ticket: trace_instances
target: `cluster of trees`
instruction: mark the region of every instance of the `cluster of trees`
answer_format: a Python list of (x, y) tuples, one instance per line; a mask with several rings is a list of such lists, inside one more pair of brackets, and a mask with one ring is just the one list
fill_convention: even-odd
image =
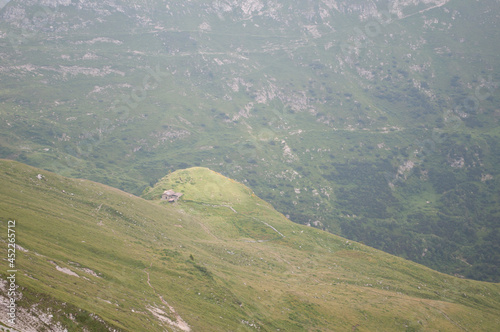
[[(377, 162), (351, 162), (343, 164), (334, 164), (334, 170), (327, 172), (323, 175), (325, 179), (336, 183), (336, 206), (341, 213), (332, 221), (339, 224), (342, 236), (358, 241), (385, 251), (426, 265), (444, 272), (481, 280), (500, 282), (500, 232), (498, 222), (500, 215), (500, 209), (496, 208), (500, 203), (500, 187), (495, 176), (485, 181), (483, 176), (487, 171), (485, 165), (492, 162), (478, 145), (467, 135), (457, 135), (443, 140), (432, 155), (428, 156), (419, 166), (412, 170), (405, 181), (397, 182), (395, 190), (391, 190), (384, 176), (387, 172), (392, 174), (396, 171), (389, 161)], [(490, 151), (499, 149), (498, 144), (487, 146)], [(433, 197), (437, 200), (426, 204), (425, 197)], [(460, 161), (459, 165), (450, 166), (456, 160)], [(411, 206), (416, 200), (422, 203)]]
[(389, 211), (397, 206), (397, 200), (393, 195), (384, 175), (387, 172), (394, 172), (393, 167), (387, 162), (374, 163), (358, 162), (352, 162), (348, 164), (334, 164), (335, 170), (329, 175), (330, 179), (341, 185), (336, 194), (339, 207), (343, 210), (350, 211), (350, 214), (372, 218), (389, 218), (391, 215)]

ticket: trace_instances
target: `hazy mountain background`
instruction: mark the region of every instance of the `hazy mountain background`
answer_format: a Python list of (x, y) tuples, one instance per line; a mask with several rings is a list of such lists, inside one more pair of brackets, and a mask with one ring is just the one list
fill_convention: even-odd
[(94, 180), (139, 195), (172, 170), (202, 165), (242, 182), (294, 222), (310, 225), (415, 261), (437, 270), (480, 280), (500, 281), (500, 221), (499, 60), (499, 0), (317, 1), (127, 1), (15, 0), (0, 2), (0, 136), (0, 156), (69, 176)]

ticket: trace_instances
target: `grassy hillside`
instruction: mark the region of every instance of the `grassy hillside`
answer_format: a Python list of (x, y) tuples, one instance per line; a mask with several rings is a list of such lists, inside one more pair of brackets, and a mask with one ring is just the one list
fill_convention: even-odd
[[(171, 173), (145, 194), (148, 200), (87, 180), (71, 179), (15, 162), (2, 160), (0, 164), (0, 225), (2, 252), (6, 258), (7, 220), (16, 220), (16, 261), (18, 290), (23, 294), (18, 300), (18, 330), (42, 330), (58, 324), (71, 330), (176, 331), (241, 331), (258, 329), (262, 331), (329, 331), (334, 330), (381, 331), (457, 330), (492, 331), (500, 324), (500, 285), (451, 277), (414, 263), (316, 229), (291, 222), (241, 184), (205, 168), (192, 168)], [(173, 204), (159, 200), (163, 189), (173, 189), (185, 195)], [(0, 271), (2, 281), (7, 277), (7, 260), (1, 259)], [(6, 325), (5, 311), (0, 311), (2, 324)], [(1, 287), (2, 301), (6, 299), (5, 287)]]

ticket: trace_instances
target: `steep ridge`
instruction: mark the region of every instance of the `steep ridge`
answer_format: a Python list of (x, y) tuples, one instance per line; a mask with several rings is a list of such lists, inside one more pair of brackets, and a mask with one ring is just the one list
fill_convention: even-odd
[[(117, 330), (132, 331), (233, 331), (238, 330), (285, 331), (322, 330), (394, 331), (409, 330), (494, 330), (500, 323), (500, 285), (456, 278), (436, 272), (420, 265), (310, 227), (292, 223), (243, 185), (205, 168), (194, 168), (173, 172), (143, 194), (148, 200), (91, 181), (67, 178), (15, 162), (2, 160), (0, 164), (0, 221), (1, 246), (7, 249), (7, 221), (16, 219), (16, 282), (22, 295), (17, 298), (17, 326), (11, 326), (20, 331), (87, 329), (93, 331)], [(4, 256), (0, 263), (0, 274), (3, 284), (0, 293), (3, 304), (8, 300), (5, 284), (8, 268), (6, 249), (2, 249)], [(176, 203), (161, 201), (161, 194), (169, 188), (184, 194)], [(9, 326), (5, 309), (2, 304), (0, 314), (2, 324)]]

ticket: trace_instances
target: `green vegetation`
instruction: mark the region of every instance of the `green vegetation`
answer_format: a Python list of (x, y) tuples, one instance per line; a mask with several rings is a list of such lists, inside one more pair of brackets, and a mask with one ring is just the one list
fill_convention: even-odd
[[(320, 330), (398, 331), (405, 330), (494, 330), (500, 323), (500, 285), (457, 278), (439, 273), (417, 264), (313, 228), (292, 223), (243, 185), (205, 168), (192, 168), (171, 173), (145, 193), (146, 200), (107, 186), (86, 180), (72, 179), (11, 161), (1, 160), (0, 165), (0, 232), (7, 234), (7, 220), (16, 219), (16, 252), (17, 282), (23, 295), (18, 307), (53, 315), (50, 324), (59, 323), (71, 330), (171, 331), (176, 330), (209, 331), (284, 330), (289, 331)], [(172, 188), (184, 194), (176, 204), (160, 200), (162, 190)], [(1, 278), (5, 280), (6, 260), (0, 262)]]
[(415, 261), (448, 274), (495, 282), (500, 282), (499, 180), (500, 176), (499, 81), (498, 0), (409, 1), (359, 0), (313, 1), (282, 4), (278, 1), (131, 1), (89, 1), (84, 4), (66, 0), (50, 6), (24, 1), (10, 1), (0, 11), (0, 47), (2, 51), (0, 102), (0, 156), (74, 178), (84, 178), (140, 195), (170, 171), (203, 166), (240, 181), (296, 223), (310, 225)]

